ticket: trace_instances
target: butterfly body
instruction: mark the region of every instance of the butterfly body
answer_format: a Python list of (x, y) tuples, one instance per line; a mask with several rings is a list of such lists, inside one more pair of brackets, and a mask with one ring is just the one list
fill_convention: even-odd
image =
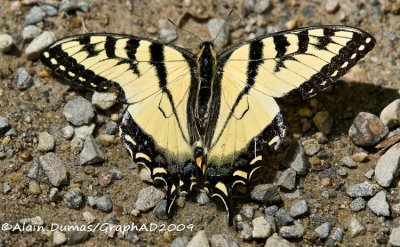
[(330, 86), (373, 48), (375, 40), (371, 35), (359, 29), (343, 26), (320, 26), (292, 30), (266, 35), (233, 47), (217, 55), (211, 42), (202, 43), (198, 54), (194, 55), (185, 49), (139, 37), (116, 34), (87, 34), (69, 37), (55, 42), (40, 57), (41, 61), (55, 73), (86, 88), (101, 92), (115, 87), (122, 102), (128, 105), (120, 126), (121, 137), (133, 161), (149, 169), (153, 180), (165, 183), (167, 194), (167, 209), (168, 213), (178, 193), (189, 193), (197, 188), (208, 192), (211, 196), (221, 198), (228, 212), (232, 211), (231, 199), (232, 191), (237, 184), (247, 185), (255, 171), (260, 167), (262, 160), (261, 148), (266, 144), (277, 148), (285, 133), (285, 127), (279, 107), (274, 98), (282, 97), (293, 91), (299, 91), (304, 98), (310, 97)]

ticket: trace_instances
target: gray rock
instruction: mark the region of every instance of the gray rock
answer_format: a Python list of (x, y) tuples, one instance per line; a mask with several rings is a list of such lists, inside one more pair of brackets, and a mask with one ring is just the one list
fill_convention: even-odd
[(243, 0), (243, 13), (245, 16), (251, 12), (255, 10), (254, 9), (256, 4), (256, 0)]
[(316, 154), (320, 149), (320, 144), (316, 141), (318, 140), (313, 139), (309, 139), (304, 141), (303, 140), (302, 144), (304, 148), (306, 154), (310, 156), (312, 156)]
[(156, 217), (159, 219), (165, 220), (168, 219), (167, 208), (167, 200), (161, 200), (159, 204), (153, 209), (153, 211)]
[(388, 150), (385, 154), (381, 156), (375, 168), (375, 179), (380, 186), (386, 187), (390, 186), (394, 178), (399, 167), (400, 161), (400, 143), (397, 143)]
[(248, 204), (244, 205), (243, 206), (240, 212), (242, 215), (249, 219), (252, 219), (254, 216), (254, 208), (250, 205), (246, 205)]
[(53, 186), (58, 187), (63, 184), (67, 184), (68, 181), (66, 167), (65, 169), (64, 162), (54, 153), (48, 153), (39, 157), (39, 161), (44, 170), (45, 173), (49, 179), (50, 182)]
[(13, 47), (14, 46), (14, 42), (13, 37), (7, 34), (0, 34), (0, 52), (3, 53), (9, 52)]
[(180, 236), (173, 240), (170, 246), (171, 247), (186, 247), (189, 242), (189, 238), (186, 236)]
[(400, 203), (396, 203), (398, 204), (391, 205), (393, 206), (391, 207), (394, 212), (398, 214), (400, 214)]
[(83, 148), (79, 156), (79, 160), (78, 165), (82, 165), (93, 164), (97, 163), (102, 162), (105, 160), (104, 154), (103, 153), (98, 146), (95, 140), (91, 135), (90, 137), (85, 140)]
[(87, 196), (87, 200), (86, 201), (87, 205), (89, 205), (91, 207), (95, 207), (96, 205), (97, 197), (89, 196)]
[(319, 159), (327, 159), (332, 157), (333, 155), (333, 153), (327, 150), (323, 150), (319, 151), (316, 155)]
[(295, 218), (305, 215), (308, 211), (309, 209), (307, 204), (305, 200), (301, 200), (297, 202), (290, 207), (290, 211), (289, 212), (291, 216)]
[(72, 126), (68, 125), (66, 126), (61, 130), (62, 134), (63, 137), (69, 140), (70, 139), (73, 137), (74, 133), (74, 128)]
[(288, 149), (286, 150), (282, 163), (285, 167), (290, 167), (296, 171), (298, 175), (303, 175), (307, 174), (307, 170), (309, 165), (309, 162), (306, 154), (303, 147), (298, 141), (292, 143)]
[(161, 40), (164, 42), (169, 43), (176, 40), (178, 37), (177, 33), (175, 29), (161, 28), (160, 31), (159, 35)]
[(368, 206), (371, 210), (374, 213), (378, 216), (390, 216), (390, 212), (389, 208), (390, 208), (389, 204), (387, 200), (387, 196), (385, 191), (380, 191), (373, 197), (369, 200), (367, 204)]
[(61, 199), (61, 196), (59, 192), (58, 188), (54, 188), (54, 187), (50, 189), (48, 197), (50, 203), (51, 202), (56, 202)]
[(67, 238), (65, 234), (64, 233), (57, 230), (53, 232), (52, 241), (52, 246), (59, 246), (67, 242)]
[(391, 235), (390, 233), (389, 243), (393, 246), (400, 246), (400, 227), (395, 227), (397, 228), (392, 228)]
[(38, 136), (39, 143), (37, 148), (39, 152), (40, 151), (47, 152), (53, 150), (55, 145), (55, 141), (52, 135), (51, 135), (47, 132), (40, 132)]
[(52, 17), (52, 16), (56, 16), (58, 14), (58, 10), (53, 6), (51, 5), (45, 4), (41, 6), (42, 10), (47, 14), (45, 15)]
[(14, 83), (19, 90), (23, 90), (28, 88), (29, 87), (33, 84), (33, 80), (31, 76), (25, 69), (21, 67), (22, 68), (18, 68), (16, 72), (17, 72), (16, 76), (14, 78)]
[(269, 237), (272, 233), (272, 231), (271, 226), (263, 216), (261, 216), (252, 220), (253, 229), (252, 233), (252, 237), (255, 238), (265, 238)]
[(215, 39), (214, 42), (215, 46), (220, 47), (222, 47), (229, 43), (230, 38), (230, 34), (229, 25), (225, 25), (225, 20), (216, 18), (213, 18), (209, 20), (207, 25), (209, 34), (212, 40)]
[(194, 235), (187, 245), (187, 247), (208, 247), (210, 246), (208, 238), (204, 230), (200, 230)]
[(319, 130), (325, 135), (329, 135), (331, 132), (331, 131), (333, 124), (333, 119), (329, 112), (325, 111), (319, 111), (321, 112), (317, 112), (313, 118), (313, 122), (314, 124), (317, 128)]
[(40, 183), (45, 181), (45, 177), (44, 177), (46, 173), (45, 172), (42, 166), (38, 162), (34, 161), (31, 167), (28, 172), (27, 177), (28, 177)]
[(264, 247), (294, 247), (296, 246), (285, 239), (280, 237), (279, 236), (277, 233), (275, 233), (270, 237), (268, 238)]
[(98, 198), (97, 197), (96, 203), (96, 207), (102, 211), (105, 212), (111, 212), (111, 211), (113, 207), (112, 201), (110, 197), (106, 196), (102, 196)]
[(34, 25), (29, 25), (25, 27), (24, 28), (22, 32), (22, 38), (25, 40), (31, 40), (38, 36), (41, 32), (42, 30), (38, 27)]
[(284, 208), (280, 208), (275, 216), (277, 220), (277, 222), (281, 225), (286, 226), (292, 223), (293, 223), (293, 218), (288, 214), (287, 213)]
[(344, 178), (347, 177), (348, 173), (347, 169), (345, 168), (339, 168), (341, 169), (337, 170), (337, 173), (339, 176)]
[(4, 182), (3, 185), (3, 193), (6, 194), (11, 190), (11, 188), (9, 184), (7, 183), (9, 182)]
[(25, 55), (26, 55), (28, 59), (34, 59), (38, 58), (40, 53), (48, 46), (52, 43), (55, 42), (56, 38), (53, 32), (45, 31), (33, 39), (31, 43), (26, 47), (25, 51)]
[(355, 144), (359, 146), (371, 146), (377, 144), (381, 140), (388, 134), (389, 130), (378, 117), (370, 113), (364, 112), (360, 112), (358, 116), (355, 119), (349, 130), (349, 135), (353, 142)]
[(265, 217), (266, 221), (270, 224), (272, 232), (277, 232), (277, 227), (276, 222), (274, 216), (266, 215)]
[(246, 222), (239, 222), (237, 227), (241, 229), (240, 236), (241, 238), (245, 240), (249, 240), (252, 239), (252, 232), (253, 230), (251, 226)]
[(136, 199), (136, 204), (135, 208), (138, 210), (142, 211), (146, 211), (154, 207), (158, 204), (159, 204), (161, 200), (165, 197), (165, 193), (162, 191), (152, 186), (149, 186), (139, 191), (137, 201)]
[(89, 101), (82, 97), (78, 96), (74, 100), (70, 101), (65, 105), (63, 113), (67, 120), (75, 126), (79, 126), (89, 124), (92, 120), (94, 116), (94, 110), (91, 103)]
[(104, 93), (94, 92), (93, 96), (92, 97), (92, 104), (96, 107), (102, 110), (107, 110), (111, 108), (117, 101), (117, 95), (113, 93)]
[(0, 137), (2, 137), (11, 129), (11, 125), (9, 123), (8, 119), (5, 117), (0, 116)]
[(264, 211), (266, 215), (271, 216), (275, 216), (279, 209), (279, 207), (275, 205), (273, 205), (268, 207), (264, 210)]
[(210, 203), (210, 199), (208, 195), (204, 192), (201, 192), (197, 195), (196, 200), (199, 205), (206, 205)]
[(261, 184), (254, 187), (250, 194), (251, 198), (252, 199), (258, 202), (266, 204), (274, 204), (278, 203), (282, 201), (282, 199), (279, 192), (277, 187), (273, 184)]
[(345, 157), (340, 160), (342, 161), (340, 161), (343, 166), (350, 168), (356, 168), (357, 166), (357, 164), (352, 160), (350, 156), (345, 156)]
[(25, 24), (27, 25), (31, 25), (37, 23), (41, 21), (46, 17), (46, 13), (41, 8), (37, 6), (33, 6), (29, 11), (29, 12), (25, 17)]
[(111, 172), (111, 174), (114, 179), (120, 180), (124, 177), (123, 176), (122, 172), (117, 169), (116, 167), (112, 167)]
[(304, 226), (300, 223), (296, 222), (295, 225), (288, 226), (284, 226), (280, 228), (280, 235), (285, 238), (300, 238), (304, 235), (305, 231), (305, 230)]
[(109, 135), (113, 135), (117, 133), (118, 129), (118, 124), (116, 122), (112, 121), (108, 121), (106, 124), (105, 129), (105, 133)]
[(342, 241), (344, 234), (344, 229), (340, 228), (337, 228), (333, 230), (330, 238), (338, 242)]
[(353, 218), (350, 220), (349, 229), (350, 235), (351, 237), (355, 237), (360, 235), (364, 235), (366, 231), (366, 230), (365, 226), (361, 223), (355, 218)]
[(152, 183), (153, 181), (151, 177), (151, 173), (149, 169), (145, 168), (141, 168), (139, 173), (139, 177), (142, 182), (147, 182)]
[(69, 190), (64, 194), (63, 200), (67, 206), (68, 207), (74, 209), (79, 209), (83, 203), (83, 195), (82, 191), (78, 188), (74, 188)]
[(293, 190), (296, 186), (296, 177), (297, 175), (295, 170), (291, 168), (289, 168), (282, 172), (282, 173), (278, 180), (277, 185), (281, 188), (288, 190)]
[(347, 188), (346, 193), (351, 197), (368, 197), (373, 196), (378, 192), (379, 188), (377, 185), (369, 183), (370, 182), (363, 182), (365, 183), (361, 183), (353, 185)]
[(90, 237), (90, 233), (86, 231), (68, 231), (67, 234), (67, 245), (73, 245), (83, 243), (89, 239)]
[(261, 14), (262, 14), (267, 11), (267, 10), (271, 8), (272, 5), (271, 4), (270, 0), (259, 0), (255, 5), (254, 9), (256, 13)]
[(374, 177), (374, 173), (375, 173), (374, 169), (372, 169), (368, 170), (365, 174), (365, 177), (369, 178), (367, 179), (372, 179)]
[(236, 241), (234, 237), (223, 234), (216, 234), (212, 236), (211, 236), (209, 240), (212, 247), (239, 247), (239, 245)]
[(384, 125), (385, 124), (387, 127), (392, 128), (398, 126), (400, 123), (400, 99), (397, 99), (391, 103), (383, 109), (380, 115), (380, 118)]
[(74, 135), (77, 139), (78, 138), (82, 140), (85, 140), (92, 135), (93, 132), (95, 127), (95, 124), (92, 124), (88, 126), (85, 125), (80, 127), (75, 128), (74, 131)]
[(329, 234), (331, 229), (330, 224), (329, 222), (326, 222), (316, 228), (314, 230), (317, 235), (320, 239), (325, 239), (327, 238)]
[(325, 4), (325, 8), (326, 12), (331, 13), (335, 13), (339, 7), (339, 0), (327, 0)]
[(59, 12), (68, 12), (78, 10), (85, 12), (88, 12), (89, 10), (89, 1), (87, 0), (62, 0), (59, 6)]
[(361, 197), (358, 197), (352, 201), (350, 205), (350, 207), (353, 211), (357, 212), (360, 211), (364, 209), (366, 205), (366, 201)]

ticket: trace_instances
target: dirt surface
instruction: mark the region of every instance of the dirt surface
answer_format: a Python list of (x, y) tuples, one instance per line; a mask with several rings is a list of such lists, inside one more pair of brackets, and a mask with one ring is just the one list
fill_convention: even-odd
[[(376, 47), (332, 89), (317, 96), (313, 102), (296, 99), (284, 99), (280, 101), (288, 128), (288, 134), (284, 144), (278, 151), (268, 153), (267, 161), (253, 184), (273, 182), (275, 175), (285, 169), (279, 165), (279, 159), (291, 140), (312, 138), (318, 132), (310, 118), (300, 117), (298, 111), (303, 107), (311, 109), (313, 115), (318, 111), (328, 111), (334, 119), (334, 126), (323, 149), (333, 153), (333, 157), (322, 161), (320, 167), (311, 167), (307, 175), (300, 178), (297, 186), (299, 194), (295, 199), (284, 195), (282, 207), (288, 209), (296, 200), (305, 199), (310, 209), (308, 216), (300, 219), (307, 231), (302, 238), (289, 241), (301, 245), (325, 245), (324, 241), (315, 236), (314, 229), (321, 224), (318, 216), (329, 218), (333, 227), (348, 228), (348, 219), (354, 216), (366, 226), (366, 234), (351, 238), (347, 231), (341, 245), (346, 246), (364, 246), (379, 245), (375, 239), (383, 227), (392, 228), (400, 223), (396, 213), (389, 217), (378, 217), (368, 209), (355, 213), (349, 207), (351, 200), (344, 192), (347, 185), (364, 182), (366, 172), (375, 167), (379, 154), (373, 149), (367, 150), (369, 161), (349, 170), (345, 179), (332, 176), (332, 184), (325, 187), (320, 183), (323, 178), (330, 177), (327, 167), (335, 167), (341, 158), (363, 150), (350, 141), (348, 130), (355, 116), (362, 111), (377, 114), (398, 96), (400, 85), (400, 55), (398, 1), (358, 1), (342, 0), (337, 10), (330, 14), (325, 9), (325, 1), (271, 1), (271, 7), (262, 14), (258, 14), (253, 11), (245, 15), (242, 0), (212, 1), (162, 1), (158, 0), (140, 1), (90, 1), (90, 10), (86, 13), (79, 11), (64, 12), (36, 24), (44, 30), (53, 31), (58, 39), (66, 36), (88, 32), (108, 32), (129, 34), (158, 40), (160, 27), (175, 28), (166, 22), (169, 18), (179, 26), (191, 31), (204, 40), (210, 39), (207, 28), (208, 20), (215, 17), (225, 19), (229, 12), (234, 10), (229, 22), (231, 41), (225, 48), (265, 33), (269, 30), (284, 30), (290, 27), (299, 27), (322, 24), (341, 24), (358, 27), (374, 35), (377, 40)], [(64, 104), (79, 94), (90, 99), (91, 93), (75, 88), (50, 75), (43, 76), (45, 68), (38, 60), (28, 60), (24, 54), (27, 43), (22, 40), (21, 33), (25, 25), (24, 17), (33, 6), (40, 5), (36, 0), (24, 1), (17, 11), (12, 10), (13, 1), (0, 0), (0, 33), (7, 33), (16, 38), (16, 45), (10, 53), (0, 55), (0, 116), (7, 117), (17, 135), (0, 139), (4, 148), (14, 150), (11, 156), (0, 160), (0, 184), (8, 183), (11, 188), (9, 192), (0, 191), (0, 223), (14, 223), (21, 219), (40, 216), (48, 227), (53, 223), (61, 225), (86, 224), (81, 213), (90, 211), (99, 222), (115, 222), (119, 225), (138, 224), (193, 224), (193, 230), (140, 232), (139, 241), (135, 243), (96, 230), (81, 246), (168, 246), (176, 237), (184, 235), (190, 238), (197, 232), (204, 229), (208, 237), (218, 233), (233, 237), (240, 246), (264, 246), (265, 240), (243, 240), (239, 231), (226, 224), (226, 214), (220, 202), (199, 206), (195, 199), (187, 201), (182, 208), (175, 207), (173, 217), (168, 220), (157, 219), (153, 212), (143, 213), (137, 217), (131, 214), (139, 191), (149, 185), (140, 181), (136, 169), (130, 169), (132, 161), (117, 136), (111, 145), (100, 147), (106, 157), (106, 162), (91, 166), (93, 170), (73, 164), (78, 155), (70, 150), (70, 141), (60, 136), (60, 130), (69, 124), (63, 115)], [(113, 211), (107, 214), (87, 205), (77, 209), (69, 209), (62, 200), (55, 203), (49, 202), (48, 195), (52, 186), (47, 183), (39, 183), (40, 191), (37, 195), (30, 193), (32, 180), (26, 176), (32, 165), (43, 153), (37, 150), (38, 133), (46, 131), (55, 136), (56, 143), (54, 152), (63, 160), (69, 174), (69, 183), (59, 188), (62, 192), (78, 186), (86, 196), (110, 195), (113, 203)], [(0, 246), (52, 246), (52, 232), (4, 231), (0, 230)], [(13, 79), (18, 67), (23, 67), (34, 77), (35, 85), (25, 90), (16, 89)], [(178, 38), (174, 44), (196, 52), (200, 43), (196, 38), (178, 29)], [(109, 172), (113, 166), (123, 173), (123, 179), (114, 181), (106, 187), (99, 186), (98, 177)], [(246, 195), (238, 194), (236, 202), (236, 214), (245, 203), (255, 208), (256, 217), (262, 215), (261, 207)], [(107, 111), (97, 111), (97, 115), (108, 121), (112, 114), (122, 114), (122, 106), (116, 106)], [(399, 203), (398, 180), (388, 192), (389, 203)], [(338, 191), (337, 196), (329, 199), (323, 196), (323, 191)], [(104, 132), (104, 126), (97, 123), (94, 136)], [(33, 159), (23, 158), (28, 152)]]

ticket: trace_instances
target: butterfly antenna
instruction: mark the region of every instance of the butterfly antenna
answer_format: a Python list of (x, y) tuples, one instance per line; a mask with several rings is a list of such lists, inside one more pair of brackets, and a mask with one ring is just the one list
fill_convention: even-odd
[(190, 34), (196, 38), (201, 42), (203, 43), (204, 41), (199, 37), (193, 33), (185, 29), (180, 27), (174, 23), (174, 22), (169, 19), (168, 20), (169, 22), (178, 29), (182, 30), (188, 33), (189, 34)]
[(219, 35), (225, 26), (228, 22), (231, 15), (233, 11), (233, 8), (229, 13), (226, 19), (223, 24), (219, 30), (217, 34), (214, 38), (214, 39), (211, 40), (211, 42), (215, 41), (216, 39)]

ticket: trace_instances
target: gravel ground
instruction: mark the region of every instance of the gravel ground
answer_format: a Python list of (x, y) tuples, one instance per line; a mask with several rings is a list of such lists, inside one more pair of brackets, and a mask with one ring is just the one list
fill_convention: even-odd
[[(395, 0), (356, 1), (344, 0), (310, 1), (247, 0), (205, 1), (134, 1), (42, 0), (0, 1), (0, 198), (0, 246), (52, 246), (67, 245), (90, 246), (285, 246), (387, 246), (400, 246), (400, 181), (397, 176), (400, 159), (400, 144), (394, 144), (399, 140), (400, 108), (399, 92), (400, 84), (399, 22), (400, 2)], [(228, 24), (216, 41), (219, 50), (269, 32), (320, 24), (343, 24), (361, 28), (373, 34), (377, 40), (376, 47), (331, 89), (305, 102), (298, 97), (279, 100), (288, 128), (288, 135), (278, 151), (265, 150), (265, 163), (250, 187), (235, 194), (236, 214), (233, 226), (227, 226), (223, 205), (211, 201), (204, 193), (178, 201), (172, 219), (166, 219), (164, 191), (152, 185), (148, 174), (142, 169), (140, 173), (119, 141), (117, 128), (124, 106), (118, 104), (113, 94), (94, 94), (68, 84), (52, 76), (36, 58), (48, 42), (70, 35), (88, 32), (109, 32), (130, 34), (170, 42), (196, 52), (199, 44), (199, 40), (167, 23), (168, 18), (204, 40), (211, 39), (218, 31), (215, 27), (225, 19), (231, 9), (233, 12)], [(139, 227), (135, 230), (120, 229), (131, 224)], [(87, 227), (104, 226), (91, 232)], [(79, 227), (67, 232), (67, 226)]]

